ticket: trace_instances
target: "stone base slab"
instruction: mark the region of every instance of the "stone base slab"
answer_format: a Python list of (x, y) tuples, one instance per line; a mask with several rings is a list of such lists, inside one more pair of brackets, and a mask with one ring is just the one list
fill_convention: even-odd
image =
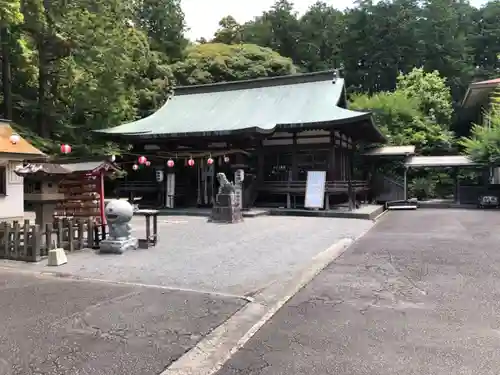
[(138, 249), (139, 243), (138, 238), (131, 238), (122, 240), (116, 239), (107, 239), (100, 241), (99, 245), (100, 253), (110, 253), (121, 254), (126, 251), (130, 250), (134, 250)]

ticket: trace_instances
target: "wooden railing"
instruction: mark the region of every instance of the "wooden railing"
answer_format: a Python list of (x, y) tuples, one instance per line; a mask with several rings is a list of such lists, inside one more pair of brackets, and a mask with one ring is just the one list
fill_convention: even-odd
[(127, 193), (134, 192), (132, 193), (141, 192), (141, 193), (148, 192), (156, 192), (162, 190), (163, 186), (163, 183), (161, 183), (150, 181), (129, 181), (125, 182), (121, 182), (116, 189), (117, 192)]
[[(305, 194), (306, 188), (306, 181), (265, 181), (258, 189), (259, 191), (279, 194), (283, 193), (290, 194)], [(327, 181), (325, 185), (325, 193), (347, 193), (349, 189), (349, 185), (348, 181)], [(353, 180), (351, 184), (353, 192), (363, 192), (369, 189), (368, 183), (365, 181)]]

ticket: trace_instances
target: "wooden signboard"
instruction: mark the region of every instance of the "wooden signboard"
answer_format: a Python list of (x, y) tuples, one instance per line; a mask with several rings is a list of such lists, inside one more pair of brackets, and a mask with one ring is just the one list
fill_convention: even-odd
[(324, 208), (325, 187), (326, 179), (326, 171), (307, 171), (307, 179), (305, 199), (305, 208), (311, 208), (320, 209)]

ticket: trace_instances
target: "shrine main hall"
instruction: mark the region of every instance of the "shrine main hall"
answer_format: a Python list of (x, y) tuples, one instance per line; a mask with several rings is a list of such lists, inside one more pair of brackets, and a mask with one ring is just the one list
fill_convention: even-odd
[[(213, 204), (217, 189), (216, 174), (223, 171), (231, 181), (237, 171), (243, 171), (245, 176), (242, 185), (244, 207), (262, 206), (304, 208), (308, 171), (325, 171), (325, 207), (355, 200), (357, 195), (366, 193), (369, 189), (366, 167), (355, 161), (360, 153), (370, 145), (385, 143), (386, 139), (374, 123), (370, 113), (354, 111), (347, 108), (345, 82), (334, 70), (319, 72), (224, 83), (177, 87), (161, 108), (149, 117), (98, 132), (104, 137), (132, 145), (131, 151), (123, 158), (122, 163), (129, 171), (127, 178), (116, 187), (117, 194), (142, 196), (144, 204), (159, 207), (209, 207)], [(145, 155), (152, 167), (132, 170), (133, 160)]]

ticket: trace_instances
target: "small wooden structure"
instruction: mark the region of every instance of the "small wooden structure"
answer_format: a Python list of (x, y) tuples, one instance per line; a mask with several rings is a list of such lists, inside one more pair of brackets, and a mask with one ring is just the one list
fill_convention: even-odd
[[(138, 210), (134, 212), (134, 215), (143, 216), (145, 217), (146, 225), (145, 229), (146, 231), (146, 235), (145, 239), (139, 239), (139, 247), (145, 249), (156, 246), (158, 239), (158, 218), (159, 210), (150, 210), (144, 209), (142, 210)], [(151, 224), (153, 225), (151, 229)], [(152, 218), (152, 224), (151, 222)]]
[(38, 162), (34, 161), (16, 170), (17, 174), (25, 178), (25, 200), (33, 204), (37, 213), (37, 224), (42, 226), (52, 222), (50, 211), (55, 218), (82, 218), (91, 219), (100, 224), (105, 224), (104, 211), (104, 179), (106, 175), (120, 170), (113, 162), (99, 160), (98, 161), (58, 162)]

